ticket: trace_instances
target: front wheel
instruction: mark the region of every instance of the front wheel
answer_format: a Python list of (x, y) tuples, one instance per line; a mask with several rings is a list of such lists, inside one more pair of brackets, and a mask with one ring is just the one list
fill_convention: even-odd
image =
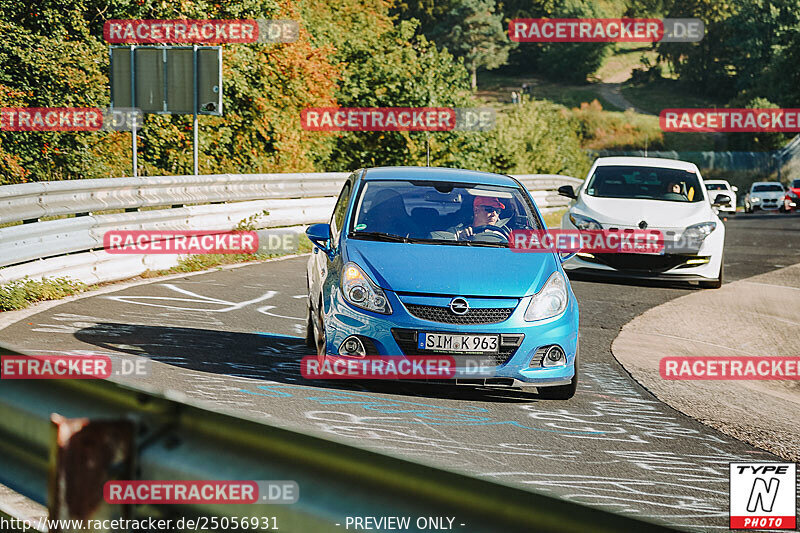
[(578, 362), (577, 351), (574, 365), (575, 371), (574, 375), (569, 384), (565, 385), (549, 387), (543, 387), (538, 389), (538, 396), (543, 399), (562, 400), (567, 400), (573, 397), (576, 393), (578, 381)]
[(713, 289), (718, 289), (722, 286), (724, 274), (724, 255), (721, 260), (721, 264), (718, 278), (716, 280), (708, 281), (704, 281), (700, 282), (700, 286), (704, 288)]
[(309, 304), (307, 315), (308, 313), (306, 328), (306, 332), (305, 341), (306, 347), (313, 349), (317, 348), (316, 338), (314, 328), (313, 316), (313, 312)]

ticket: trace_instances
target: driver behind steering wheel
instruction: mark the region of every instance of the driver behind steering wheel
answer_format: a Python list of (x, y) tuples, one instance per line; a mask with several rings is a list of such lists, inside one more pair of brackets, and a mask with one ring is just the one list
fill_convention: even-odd
[(473, 221), (471, 225), (460, 224), (447, 230), (455, 234), (457, 240), (469, 240), (474, 234), (473, 228), (484, 226), (497, 226), (500, 219), (500, 213), (506, 206), (495, 197), (476, 196), (473, 205)]

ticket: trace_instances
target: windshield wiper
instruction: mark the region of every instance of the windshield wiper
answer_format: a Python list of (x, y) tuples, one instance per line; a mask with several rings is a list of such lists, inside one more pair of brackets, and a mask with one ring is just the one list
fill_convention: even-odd
[(509, 244), (500, 242), (474, 241), (470, 241), (466, 240), (462, 241), (458, 240), (459, 241), (446, 241), (448, 244), (464, 246), (494, 247), (505, 248), (509, 248)]
[(375, 240), (389, 242), (399, 242), (408, 243), (413, 241), (407, 237), (381, 232), (354, 232), (349, 235), (350, 238), (363, 238), (369, 240)]

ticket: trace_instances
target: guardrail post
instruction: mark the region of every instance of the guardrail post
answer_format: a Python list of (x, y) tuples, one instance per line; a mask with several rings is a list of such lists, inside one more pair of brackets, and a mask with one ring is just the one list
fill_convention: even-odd
[[(49, 484), (49, 518), (53, 520), (130, 519), (129, 505), (108, 505), (103, 498), (105, 482), (115, 479), (133, 479), (135, 450), (135, 423), (131, 420), (92, 421), (86, 418), (69, 419), (54, 413), (51, 417), (54, 431), (54, 437)], [(57, 526), (50, 529), (50, 533), (72, 533), (73, 529), (62, 529)]]

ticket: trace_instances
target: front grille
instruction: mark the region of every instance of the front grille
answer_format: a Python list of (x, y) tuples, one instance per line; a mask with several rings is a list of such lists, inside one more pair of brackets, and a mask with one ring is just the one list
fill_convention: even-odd
[[(468, 358), (473, 360), (476, 356), (494, 359), (494, 363), (499, 366), (504, 364), (514, 355), (524, 338), (524, 334), (504, 334), (500, 335), (500, 344), (498, 353), (485, 353), (453, 354), (452, 352), (433, 350), (420, 350), (417, 346), (417, 331), (408, 329), (392, 328), (391, 331), (394, 338), (401, 350), (403, 355), (411, 356), (416, 355), (445, 355), (452, 356), (458, 365), (460, 358), (465, 360)], [(469, 334), (464, 332), (452, 332), (455, 334)]]
[(594, 255), (597, 261), (618, 270), (630, 271), (664, 272), (674, 268), (697, 256), (692, 255), (672, 254), (655, 255), (631, 253), (615, 254), (602, 254), (598, 253)]
[(414, 316), (421, 319), (431, 321), (450, 324), (476, 325), (479, 324), (490, 324), (502, 322), (510, 316), (514, 310), (514, 307), (508, 308), (469, 308), (466, 314), (460, 315), (454, 314), (449, 307), (434, 306), (413, 304), (404, 304), (410, 313)]

